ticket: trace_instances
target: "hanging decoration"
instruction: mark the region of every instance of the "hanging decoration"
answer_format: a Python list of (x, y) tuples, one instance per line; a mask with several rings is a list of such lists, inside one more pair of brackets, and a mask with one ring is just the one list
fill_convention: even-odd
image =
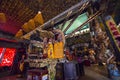
[(34, 19), (30, 19), (28, 22), (28, 27), (30, 30), (30, 31), (35, 29), (35, 26)]
[(28, 27), (28, 23), (24, 23), (24, 25), (22, 27), (23, 31), (27, 33), (31, 31), (30, 30)]
[(101, 26), (98, 20), (98, 19), (95, 20), (95, 24), (94, 27), (95, 25), (94, 30), (94, 34), (95, 35), (91, 36), (91, 39), (92, 49), (93, 47), (97, 56), (98, 61), (102, 62), (106, 62), (107, 58), (105, 60), (105, 55), (104, 57), (105, 53), (106, 49), (107, 50), (109, 42), (109, 40), (106, 34), (101, 28)]
[[(43, 24), (44, 23), (42, 15), (40, 11), (39, 11), (37, 15), (32, 19), (30, 19), (26, 24), (25, 22), (23, 26), (22, 27), (23, 30), (26, 34), (27, 32), (28, 34), (24, 36), (24, 38), (30, 39), (31, 34), (34, 34), (35, 33), (37, 29), (35, 31), (36, 26), (37, 28), (38, 26)], [(33, 32), (32, 33), (28, 33), (29, 32), (32, 31), (33, 29)], [(49, 34), (44, 34), (47, 36), (49, 36)], [(42, 32), (40, 30), (37, 31)], [(50, 32), (50, 34), (51, 34), (51, 33)], [(22, 37), (22, 38), (23, 38), (23, 37)]]
[(4, 13), (0, 13), (0, 23), (6, 23), (6, 17)]
[(41, 12), (39, 11), (37, 15), (34, 17), (35, 25), (37, 28), (40, 24), (41, 26), (44, 22)]
[(58, 42), (55, 42), (54, 45), (54, 58), (63, 58), (64, 56), (64, 51), (63, 53), (64, 49), (64, 45), (62, 41)]
[(23, 30), (21, 29), (16, 33), (15, 37), (17, 38), (21, 38), (19, 37), (23, 36)]
[(56, 30), (53, 30), (54, 36), (54, 43), (53, 41), (54, 47), (53, 45), (54, 49), (54, 58), (63, 58), (64, 56), (64, 47), (65, 41), (65, 37), (62, 31), (58, 29), (54, 29)]

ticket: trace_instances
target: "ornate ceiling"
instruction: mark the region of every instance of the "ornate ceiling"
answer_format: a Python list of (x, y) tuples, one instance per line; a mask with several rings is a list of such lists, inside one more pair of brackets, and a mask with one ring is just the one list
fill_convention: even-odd
[[(39, 12), (37, 11), (41, 11), (45, 22), (46, 22), (54, 17), (60, 13), (66, 10), (72, 6), (78, 3), (79, 2), (81, 2), (81, 0), (0, 0), (0, 13), (5, 13), (7, 20), (8, 21), (4, 24), (1, 24), (0, 22), (0, 33), (1, 35), (1, 31), (8, 33), (13, 34), (13, 37), (16, 33), (21, 27), (24, 23), (29, 21), (31, 19), (35, 17), (35, 15)], [(117, 6), (120, 4), (116, 3), (117, 2), (119, 1), (117, 0), (99, 0), (102, 1), (101, 6), (104, 2), (105, 4), (105, 1), (109, 1), (108, 6), (107, 12), (110, 14), (110, 13), (115, 10), (114, 9), (114, 7), (117, 14), (117, 11), (118, 13), (117, 8), (119, 8), (119, 7), (115, 7), (116, 4), (117, 4)], [(112, 10), (111, 8), (112, 6)]]
[(0, 0), (0, 12), (5, 13), (5, 14), (7, 18), (7, 22), (4, 24), (0, 25), (0, 30), (10, 33), (15, 34), (21, 27), (25, 22), (27, 22), (35, 16), (38, 12), (39, 11), (41, 11), (44, 19), (45, 21), (45, 22), (54, 17), (60, 13), (64, 11), (74, 5), (81, 1), (82, 0)]

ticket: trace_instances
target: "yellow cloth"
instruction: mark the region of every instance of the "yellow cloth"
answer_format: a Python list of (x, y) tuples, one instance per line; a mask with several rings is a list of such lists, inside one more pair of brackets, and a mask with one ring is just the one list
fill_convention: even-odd
[(49, 44), (48, 45), (48, 58), (54, 58), (53, 48), (53, 44), (51, 43)]
[(64, 46), (63, 42), (58, 42), (54, 43), (54, 58), (63, 58), (64, 56), (63, 48)]

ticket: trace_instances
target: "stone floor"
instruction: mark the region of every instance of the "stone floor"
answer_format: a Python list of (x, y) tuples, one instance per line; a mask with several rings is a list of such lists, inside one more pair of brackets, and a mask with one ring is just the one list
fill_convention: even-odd
[[(106, 71), (105, 66), (103, 67), (101, 67), (97, 65), (93, 65), (90, 67), (85, 67), (85, 76), (81, 77), (80, 80), (109, 80), (111, 79), (107, 78), (107, 69)], [(16, 76), (10, 76), (6, 77), (0, 78), (0, 80), (25, 80), (27, 79), (20, 78), (16, 78)]]
[(105, 65), (104, 67), (100, 67), (96, 65), (89, 67), (85, 67), (85, 76), (81, 77), (81, 79), (79, 80), (109, 80), (111, 79), (107, 78), (108, 74), (107, 76), (107, 70), (105, 69)]

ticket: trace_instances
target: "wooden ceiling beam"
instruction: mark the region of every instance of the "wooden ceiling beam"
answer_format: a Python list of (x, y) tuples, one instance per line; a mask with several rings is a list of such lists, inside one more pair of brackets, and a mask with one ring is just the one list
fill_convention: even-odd
[[(64, 20), (68, 13), (68, 12), (72, 11), (71, 15), (70, 16), (77, 13), (79, 11), (79, 7), (85, 3), (91, 0), (83, 0), (80, 2), (74, 6), (73, 6), (60, 14), (50, 20), (42, 25), (38, 27), (32, 31), (21, 37), (24, 38), (29, 35), (32, 35), (36, 30), (40, 30), (42, 28), (43, 29), (47, 29), (53, 27), (55, 27), (51, 25), (56, 24), (61, 21)], [(53, 24), (50, 23), (54, 22), (53, 23)]]
[(85, 3), (80, 7), (79, 11), (75, 17), (71, 20), (69, 25), (67, 26), (63, 32), (65, 33), (68, 29), (73, 23), (76, 19), (83, 11), (84, 9), (85, 11), (85, 7), (86, 9), (89, 3), (90, 2), (88, 2), (86, 3)]

